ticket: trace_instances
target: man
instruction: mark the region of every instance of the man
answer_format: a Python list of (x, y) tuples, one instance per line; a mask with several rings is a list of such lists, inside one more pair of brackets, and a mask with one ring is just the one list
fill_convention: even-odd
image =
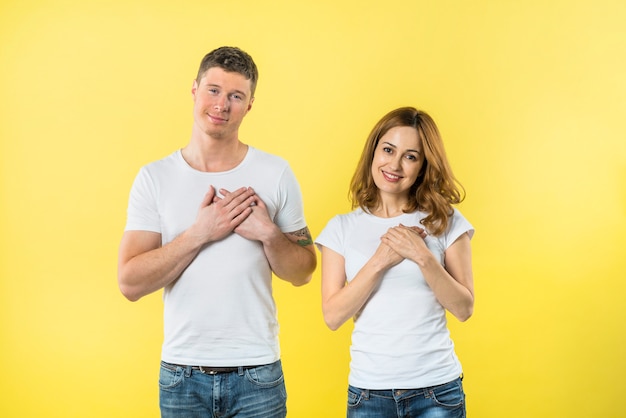
[(255, 63), (247, 53), (237, 48), (221, 47), (207, 54), (202, 61), (191, 91), (194, 104), (194, 123), (188, 145), (165, 158), (142, 167), (135, 180), (130, 195), (126, 228), (120, 245), (118, 279), (121, 292), (132, 301), (163, 288), (164, 310), (164, 338), (159, 384), (162, 417), (286, 417), (286, 394), (280, 357), (275, 303), (272, 294), (272, 273), (296, 286), (307, 284), (316, 266), (316, 257), (310, 233), (304, 219), (300, 188), (290, 167), (284, 160), (244, 144), (238, 137), (240, 123), (252, 107), (258, 75)]

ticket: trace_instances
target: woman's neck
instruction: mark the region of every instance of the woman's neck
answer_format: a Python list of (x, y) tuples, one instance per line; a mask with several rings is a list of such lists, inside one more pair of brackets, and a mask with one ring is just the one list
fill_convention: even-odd
[(401, 198), (397, 198), (393, 199), (387, 198), (381, 198), (377, 207), (371, 209), (372, 215), (383, 218), (390, 218), (398, 216), (403, 214), (406, 207), (407, 207), (408, 199), (405, 197)]

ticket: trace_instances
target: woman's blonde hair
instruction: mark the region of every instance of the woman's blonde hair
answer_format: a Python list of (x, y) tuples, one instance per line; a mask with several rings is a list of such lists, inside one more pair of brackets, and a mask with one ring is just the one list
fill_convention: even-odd
[(449, 217), (453, 214), (452, 205), (462, 202), (465, 196), (465, 191), (463, 187), (455, 178), (447, 159), (442, 139), (436, 124), (428, 114), (412, 107), (403, 107), (394, 110), (385, 115), (374, 127), (368, 137), (356, 170), (350, 184), (350, 199), (352, 203), (352, 208), (361, 207), (364, 211), (369, 212), (378, 206), (380, 197), (379, 193), (372, 176), (372, 163), (375, 150), (381, 137), (385, 135), (391, 128), (402, 126), (412, 127), (417, 130), (424, 155), (424, 161), (417, 178), (409, 192), (409, 199), (407, 207), (402, 210), (407, 214), (418, 210), (428, 214), (421, 222), (426, 229), (433, 235), (439, 235), (447, 229)]

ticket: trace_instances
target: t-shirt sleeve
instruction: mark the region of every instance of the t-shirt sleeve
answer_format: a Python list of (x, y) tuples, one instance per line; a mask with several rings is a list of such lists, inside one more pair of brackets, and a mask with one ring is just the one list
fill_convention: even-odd
[(450, 224), (447, 231), (445, 235), (445, 243), (444, 245), (446, 249), (450, 247), (463, 233), (468, 233), (470, 240), (473, 236), (475, 231), (474, 228), (466, 218), (455, 208), (452, 216), (450, 220)]
[(279, 193), (280, 205), (275, 217), (274, 221), (283, 233), (295, 232), (304, 228), (307, 226), (304, 215), (303, 200), (301, 190), (298, 182), (291, 168), (287, 165), (282, 174), (279, 185)]
[(125, 231), (134, 230), (140, 230), (161, 233), (161, 227), (160, 218), (157, 205), (157, 191), (153, 180), (149, 174), (148, 170), (144, 167), (138, 173), (134, 181), (130, 192)]
[(320, 233), (315, 241), (317, 247), (321, 252), (321, 247), (326, 247), (342, 255), (344, 254), (343, 235), (341, 225), (341, 217), (338, 215), (329, 220), (326, 226)]

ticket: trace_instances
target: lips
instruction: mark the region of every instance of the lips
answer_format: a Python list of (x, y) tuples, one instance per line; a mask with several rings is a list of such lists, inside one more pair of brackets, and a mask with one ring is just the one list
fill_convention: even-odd
[(215, 115), (208, 114), (209, 117), (213, 122), (218, 124), (225, 123), (229, 120), (218, 116), (213, 116)]
[(381, 170), (381, 172), (383, 176), (387, 181), (394, 182), (400, 181), (403, 177), (401, 176), (395, 175)]

